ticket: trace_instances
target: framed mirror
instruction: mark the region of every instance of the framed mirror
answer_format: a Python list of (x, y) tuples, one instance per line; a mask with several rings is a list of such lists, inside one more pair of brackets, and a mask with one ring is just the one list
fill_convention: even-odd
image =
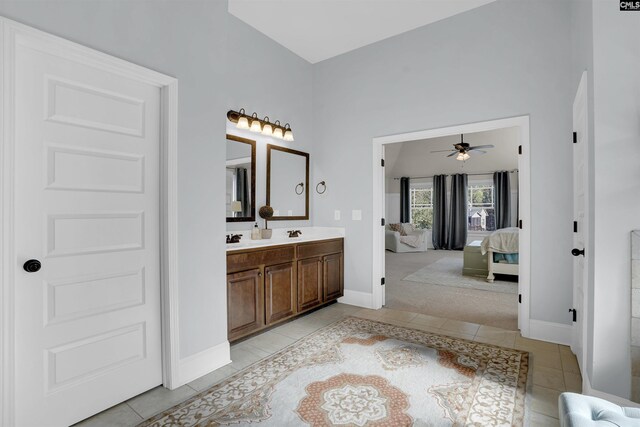
[(309, 154), (304, 152), (269, 144), (267, 148), (267, 190), (266, 203), (274, 209), (274, 215), (269, 221), (280, 220), (309, 220)]
[(255, 191), (256, 169), (256, 141), (227, 134), (226, 139), (226, 212), (227, 222), (234, 222), (255, 221)]

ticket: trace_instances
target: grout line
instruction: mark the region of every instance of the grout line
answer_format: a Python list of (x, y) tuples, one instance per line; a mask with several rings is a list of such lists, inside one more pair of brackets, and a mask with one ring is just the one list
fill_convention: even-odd
[[(139, 413), (126, 401), (127, 402), (124, 402), (137, 416), (141, 418), (141, 420), (145, 420), (146, 418), (144, 417)], [(145, 393), (147, 393), (146, 391)]]

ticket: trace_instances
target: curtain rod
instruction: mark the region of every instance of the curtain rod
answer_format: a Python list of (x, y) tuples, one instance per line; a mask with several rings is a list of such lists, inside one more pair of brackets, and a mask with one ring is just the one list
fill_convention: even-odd
[[(495, 172), (487, 172), (485, 173), (471, 173), (465, 175), (472, 176), (492, 175)], [(421, 177), (409, 177), (407, 178), (414, 179), (426, 179), (435, 177), (433, 176), (423, 176)], [(506, 172), (512, 173), (516, 173), (520, 171), (517, 169), (513, 169), (515, 170), (510, 170)], [(396, 180), (400, 180), (402, 178), (400, 177), (395, 177), (392, 179)], [(446, 176), (450, 176), (453, 174), (442, 174)]]

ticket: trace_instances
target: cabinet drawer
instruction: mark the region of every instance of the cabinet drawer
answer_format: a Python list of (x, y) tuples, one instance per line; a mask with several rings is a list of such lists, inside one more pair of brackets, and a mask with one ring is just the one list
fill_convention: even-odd
[(249, 252), (235, 253), (227, 255), (227, 268), (228, 272), (238, 271), (257, 266), (267, 264), (276, 264), (283, 263), (293, 260), (295, 251), (293, 246), (287, 246), (278, 248), (258, 250)]
[(329, 254), (343, 252), (343, 239), (335, 239), (337, 240), (324, 241), (300, 244), (297, 247), (297, 258), (300, 259), (309, 258)]

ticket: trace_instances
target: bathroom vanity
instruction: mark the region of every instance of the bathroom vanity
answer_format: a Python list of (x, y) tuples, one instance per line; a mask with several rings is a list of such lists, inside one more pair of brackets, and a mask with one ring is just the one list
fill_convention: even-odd
[(228, 340), (233, 341), (274, 325), (313, 309), (332, 302), (343, 295), (344, 281), (344, 269), (343, 238), (326, 238), (317, 235), (306, 238), (302, 237), (289, 240), (276, 239), (270, 244), (263, 241), (228, 245), (227, 260)]

